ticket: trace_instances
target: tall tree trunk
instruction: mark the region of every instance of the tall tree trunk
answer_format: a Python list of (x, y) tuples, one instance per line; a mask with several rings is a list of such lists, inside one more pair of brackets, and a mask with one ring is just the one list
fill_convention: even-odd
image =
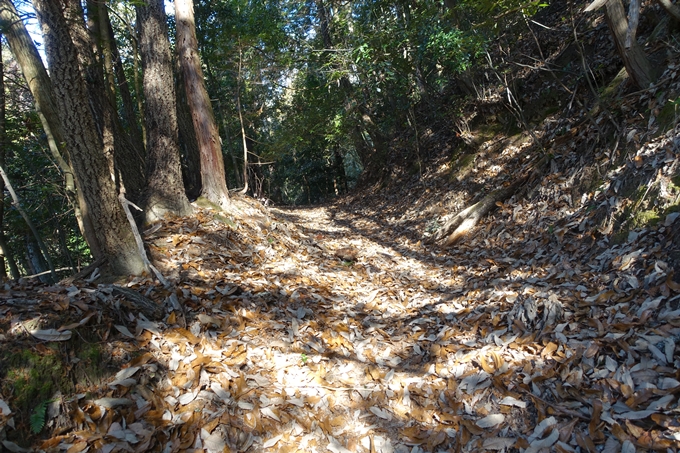
[(90, 246), (93, 254), (99, 253), (95, 234), (86, 211), (82, 209), (84, 201), (81, 193), (76, 191), (73, 169), (68, 161), (69, 157), (65, 144), (61, 120), (58, 111), (52, 84), (34, 43), (10, 0), (0, 0), (0, 24), (3, 28), (11, 50), (21, 69), (28, 86), (35, 101), (37, 111), (47, 138), (48, 146), (55, 161), (58, 165), (64, 177), (66, 191), (73, 206), (80, 230)]
[(199, 145), (201, 158), (202, 195), (214, 203), (224, 208), (229, 204), (229, 200), (219, 135), (209, 97), (207, 92), (199, 59), (192, 0), (175, 0), (177, 39), (177, 44), (179, 55), (179, 63), (185, 80), (186, 92)]
[(176, 68), (176, 80), (175, 87), (177, 102), (176, 101), (179, 136), (180, 154), (182, 173), (186, 195), (192, 200), (197, 199), (201, 194), (202, 189), (201, 174), (201, 156), (197, 137), (187, 99), (184, 77), (179, 64), (179, 58), (177, 55)]
[(97, 129), (103, 143), (105, 153), (113, 158), (116, 180), (124, 185), (127, 198), (137, 202), (145, 185), (145, 165), (142, 149), (137, 149), (122, 126), (116, 106), (106, 85), (103, 64), (98, 57), (100, 53), (98, 45), (93, 39), (93, 35), (99, 35), (99, 26), (95, 18), (97, 6), (88, 17), (92, 30), (88, 30), (85, 24), (84, 13), (80, 0), (64, 0), (66, 7), (64, 11), (67, 22), (69, 33), (73, 40), (87, 87)]
[(137, 20), (139, 31), (140, 48), (142, 59), (144, 92), (146, 101), (145, 118), (147, 134), (147, 187), (143, 202), (146, 221), (150, 223), (157, 220), (167, 213), (183, 216), (191, 213), (191, 207), (184, 191), (179, 154), (178, 129), (176, 111), (176, 99), (174, 85), (166, 82), (173, 80), (172, 63), (163, 0), (148, 0), (145, 6), (136, 6)]
[(628, 23), (623, 5), (621, 0), (608, 0), (606, 7), (606, 19), (615, 41), (617, 49), (623, 61), (629, 75), (636, 85), (641, 89), (645, 89), (656, 80), (655, 72), (644, 51), (635, 40), (631, 40), (630, 47), (626, 47), (626, 38), (628, 30)]
[(65, 140), (70, 151), (77, 184), (83, 193), (100, 249), (101, 256), (108, 258), (111, 269), (114, 273), (121, 275), (138, 275), (147, 270), (136, 244), (133, 232), (122, 206), (119, 202), (117, 189), (114, 182), (114, 170), (111, 156), (104, 155), (104, 146), (98, 133), (90, 107), (90, 101), (86, 84), (79, 70), (78, 55), (59, 2), (48, 0), (34, 0), (33, 3), (43, 28), (46, 53), (54, 83), (57, 104), (63, 117)]
[(26, 261), (29, 265), (30, 275), (38, 275), (39, 280), (44, 283), (52, 283), (56, 282), (56, 274), (50, 271), (41, 248), (36, 242), (35, 237), (28, 233), (25, 236), (25, 249)]

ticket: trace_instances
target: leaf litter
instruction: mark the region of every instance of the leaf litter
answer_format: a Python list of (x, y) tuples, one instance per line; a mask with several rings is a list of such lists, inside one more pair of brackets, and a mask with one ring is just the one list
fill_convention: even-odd
[[(658, 244), (669, 232), (664, 225), (596, 254), (589, 243), (569, 252), (547, 229), (533, 237), (546, 251), (523, 258), (522, 248), (492, 243), (505, 241), (503, 234), (483, 234), (459, 246), (443, 260), (422, 249), (407, 253), (384, 237), (378, 242), (334, 220), (342, 215), (359, 225), (369, 222), (329, 208), (268, 210), (247, 199), (239, 199), (232, 209), (243, 211), (226, 224), (212, 211), (200, 210), (192, 218), (168, 220), (146, 239), (160, 270), (177, 284), (171, 289), (162, 289), (147, 278), (134, 279), (124, 285), (164, 306), (162, 319), (146, 319), (101, 285), (85, 284), (70, 298), (66, 288), (44, 288), (25, 281), (5, 285), (2, 295), (3, 314), (14, 323), (2, 339), (7, 346), (17, 341), (66, 341), (65, 333), (89, 327), (123, 352), (119, 370), (100, 386), (85, 386), (60, 405), (69, 421), (35, 447), (45, 451), (83, 451), (88, 448), (104, 451), (345, 451), (388, 452), (505, 450), (509, 449), (573, 451), (606, 445), (610, 448), (677, 449), (680, 436), (677, 418), (677, 395), (680, 390), (677, 353), (679, 288)], [(532, 211), (521, 201), (498, 209), (504, 228)], [(35, 320), (35, 310), (57, 313), (69, 331), (59, 327), (37, 329), (51, 317)], [(1, 400), (3, 427), (11, 437), (11, 405)], [(356, 250), (355, 262), (344, 261), (335, 251), (347, 246)], [(98, 320), (80, 326), (78, 318)], [(27, 329), (22, 317), (33, 321)]]
[[(154, 264), (173, 285), (165, 289), (146, 276), (110, 285), (82, 281), (49, 287), (30, 281), (6, 282), (0, 291), (1, 346), (52, 353), (86, 336), (107, 349), (106, 372), (101, 379), (80, 376), (72, 393), (53, 395), (43, 432), (26, 443), (26, 418), (18, 415), (8, 383), (3, 383), (0, 399), (0, 440), (7, 451), (83, 451), (330, 452), (519, 451), (677, 451), (680, 446), (680, 425), (678, 421), (680, 312), (680, 285), (677, 281), (678, 212), (667, 212), (656, 225), (630, 226), (627, 236), (615, 242), (611, 234), (614, 222), (633, 202), (622, 193), (631, 176), (644, 177), (669, 201), (679, 195), (669, 182), (678, 173), (678, 126), (663, 134), (652, 120), (628, 123), (617, 133), (636, 148), (631, 158), (615, 166), (614, 149), (593, 150), (597, 162), (608, 163), (599, 185), (576, 197), (581, 158), (575, 151), (597, 141), (608, 112), (594, 112), (598, 116), (576, 128), (558, 121), (541, 126), (542, 139), (555, 154), (548, 172), (529, 192), (498, 204), (496, 211), (479, 222), (471, 235), (448, 250), (423, 245), (428, 235), (473, 199), (476, 187), (507, 183), (508, 174), (523, 172), (529, 138), (519, 143), (504, 137), (502, 152), (479, 159), (468, 177), (450, 179), (451, 163), (444, 162), (423, 174), (429, 188), (418, 181), (359, 200), (351, 198), (317, 208), (267, 208), (247, 197), (235, 197), (227, 213), (198, 208), (191, 218), (164, 220), (148, 230), (144, 238)], [(658, 86), (627, 99), (622, 107), (630, 111), (661, 99)], [(678, 72), (672, 66), (662, 77), (668, 87), (679, 87)], [(66, 356), (70, 372), (77, 368), (77, 359)], [(496, 148), (497, 137), (479, 147)]]

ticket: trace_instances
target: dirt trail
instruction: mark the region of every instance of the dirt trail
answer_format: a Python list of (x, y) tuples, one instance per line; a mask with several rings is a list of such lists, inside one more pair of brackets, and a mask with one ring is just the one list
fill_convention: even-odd
[[(595, 255), (589, 243), (568, 250), (555, 233), (545, 232), (519, 241), (505, 235), (513, 221), (531, 234), (531, 209), (524, 203), (499, 208), (495, 221), (483, 223), (470, 241), (445, 254), (429, 252), (397, 225), (386, 230), (387, 219), (379, 213), (366, 217), (337, 205), (311, 209), (266, 209), (246, 199), (235, 199), (230, 213), (199, 210), (192, 218), (169, 220), (145, 237), (155, 262), (175, 288), (163, 289), (149, 279), (136, 279), (125, 285), (165, 307), (162, 319), (149, 319), (125, 308), (127, 302), (101, 287), (83, 284), (79, 290), (22, 286), (23, 298), (36, 297), (37, 305), (21, 309), (15, 303), (19, 288), (6, 287), (0, 302), (1, 312), (14, 320), (2, 342), (13, 347), (34, 347), (36, 340), (21, 327), (40, 310), (44, 326), (77, 332), (89, 328), (109, 350), (109, 372), (99, 383), (79, 382), (75, 394), (62, 396), (56, 413), (48, 414), (42, 438), (31, 441), (45, 450), (99, 448), (103, 450), (153, 451), (394, 452), (512, 450), (536, 451), (549, 446), (564, 452), (603, 444), (610, 451), (623, 448), (677, 448), (678, 357), (676, 353), (678, 288), (642, 237)], [(3, 414), (1, 426), (9, 442), (21, 442)], [(26, 429), (24, 415), (16, 414), (18, 429)]]

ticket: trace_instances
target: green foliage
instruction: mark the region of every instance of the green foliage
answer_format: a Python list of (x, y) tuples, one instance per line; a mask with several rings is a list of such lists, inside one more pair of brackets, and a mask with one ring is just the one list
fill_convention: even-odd
[(540, 8), (548, 6), (547, 1), (543, 0), (461, 0), (456, 9), (461, 10), (467, 9), (472, 11), (476, 14), (479, 21), (495, 28), (503, 24), (497, 20), (514, 14), (521, 14), (529, 16), (533, 16)]
[[(52, 260), (56, 268), (68, 267), (77, 262), (82, 263), (89, 259), (89, 250), (78, 229), (71, 202), (64, 189), (64, 179), (49, 153), (45, 137), (37, 114), (34, 110), (33, 102), (26, 87), (18, 83), (22, 78), (16, 65), (8, 60), (5, 64), (6, 90), (6, 109), (5, 118), (6, 138), (3, 147), (5, 162), (5, 168), (24, 209), (35, 225), (51, 253)], [(28, 274), (46, 269), (34, 269), (35, 263), (26, 258), (27, 240), (33, 240), (30, 230), (5, 191), (2, 201), (3, 217), (2, 229), (12, 256), (16, 259), (21, 274)], [(3, 57), (7, 58), (9, 53), (3, 51)]]
[(42, 401), (35, 407), (31, 414), (30, 419), (30, 428), (33, 433), (38, 434), (43, 428), (45, 423), (45, 419), (47, 410), (47, 406), (51, 401)]

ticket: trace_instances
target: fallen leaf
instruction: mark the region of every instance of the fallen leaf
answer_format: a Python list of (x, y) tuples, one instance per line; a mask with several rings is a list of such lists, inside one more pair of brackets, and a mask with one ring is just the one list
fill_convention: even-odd
[(61, 332), (56, 329), (43, 329), (41, 330), (35, 330), (29, 331), (33, 336), (41, 340), (48, 341), (66, 341), (70, 339), (72, 334), (71, 331), (68, 330)]
[(476, 425), (481, 428), (488, 428), (496, 426), (504, 422), (505, 418), (504, 414), (491, 414), (479, 420), (477, 420)]

